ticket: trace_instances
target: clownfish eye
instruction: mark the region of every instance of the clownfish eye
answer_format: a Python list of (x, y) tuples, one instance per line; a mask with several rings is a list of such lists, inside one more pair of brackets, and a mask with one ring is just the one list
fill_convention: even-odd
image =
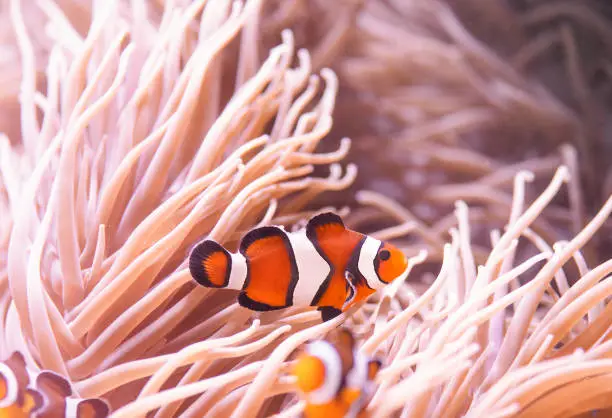
[(384, 249), (380, 251), (378, 255), (381, 260), (384, 261), (388, 260), (389, 259), (391, 255), (390, 251)]

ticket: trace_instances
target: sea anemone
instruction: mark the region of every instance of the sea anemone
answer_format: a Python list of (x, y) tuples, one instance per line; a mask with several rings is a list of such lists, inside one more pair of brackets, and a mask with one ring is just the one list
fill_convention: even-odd
[[(612, 171), (597, 151), (610, 150), (600, 118), (608, 104), (591, 94), (595, 82), (609, 84), (612, 74), (605, 59), (584, 73), (576, 44), (584, 32), (599, 39), (609, 57), (607, 22), (587, 7), (552, 1), (551, 6), (489, 3), (479, 23), (510, 22), (495, 42), (485, 43), (487, 24), (466, 26), (477, 2), (376, 0), (325, 2), (320, 0), (110, 1), (8, 1), (1, 8), (0, 137), (0, 361), (20, 352), (31, 379), (52, 374), (71, 386), (64, 397), (105, 400), (115, 417), (226, 416), (297, 416), (304, 409), (290, 371), (297, 349), (344, 324), (355, 336), (360, 352), (382, 359), (374, 393), (364, 410), (371, 416), (433, 417), (576, 416), (598, 410), (611, 412), (610, 259)], [(316, 213), (331, 210), (341, 215), (349, 227), (393, 242), (408, 255), (410, 273), (406, 282), (398, 281), (334, 319), (323, 323), (315, 309), (295, 307), (257, 314), (238, 305), (235, 292), (200, 288), (188, 272), (188, 254), (196, 243), (208, 237), (235, 251), (240, 238), (253, 227), (274, 224), (297, 230)], [(529, 68), (552, 41), (563, 41), (568, 58), (547, 60), (568, 69), (570, 83), (553, 83)], [(568, 85), (576, 101), (562, 95)], [(565, 15), (574, 26), (558, 21)]]

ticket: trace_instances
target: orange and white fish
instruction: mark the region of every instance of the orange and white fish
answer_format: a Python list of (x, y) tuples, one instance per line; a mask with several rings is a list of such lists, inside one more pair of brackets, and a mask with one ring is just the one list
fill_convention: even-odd
[(293, 374), (296, 378), (297, 385), (306, 404), (303, 412), (304, 418), (363, 418), (367, 416), (365, 407), (373, 392), (375, 386), (374, 379), (381, 365), (380, 361), (368, 358), (356, 350), (353, 336), (347, 329), (340, 330), (335, 341), (320, 340), (309, 343), (304, 352), (298, 359), (293, 369)]
[(10, 357), (0, 363), (0, 418), (47, 418), (68, 416), (78, 418), (104, 418), (109, 416), (110, 410), (106, 402), (99, 398), (81, 399), (72, 397), (73, 392), (69, 382), (61, 376), (51, 371), (34, 372), (27, 367), (23, 355), (19, 352), (14, 352)]
[(202, 286), (213, 288), (227, 288), (241, 291), (238, 300), (239, 304), (254, 311), (266, 311), (285, 308), (291, 306), (317, 306), (324, 321), (329, 320), (396, 279), (405, 277), (407, 273), (407, 259), (401, 251), (392, 245), (363, 234), (347, 229), (339, 215), (328, 212), (313, 217), (302, 230), (287, 233), (282, 226), (265, 226), (251, 230), (242, 239), (237, 253), (231, 253), (214, 240), (205, 240), (195, 246), (190, 255), (189, 266), (193, 278)]
[(74, 393), (70, 384), (65, 378), (58, 374), (47, 370), (37, 374), (32, 380), (34, 387), (42, 396), (44, 400), (42, 406), (35, 411), (35, 417), (41, 418), (64, 417), (87, 418), (107, 418), (110, 414), (110, 410), (108, 404), (103, 400), (99, 398), (91, 398), (85, 399), (73, 397)]
[(5, 360), (0, 363), (0, 418), (25, 418), (30, 417), (33, 411), (41, 407), (43, 403), (43, 397), (36, 391), (27, 387), (30, 379), (23, 356), (18, 352), (14, 352)]

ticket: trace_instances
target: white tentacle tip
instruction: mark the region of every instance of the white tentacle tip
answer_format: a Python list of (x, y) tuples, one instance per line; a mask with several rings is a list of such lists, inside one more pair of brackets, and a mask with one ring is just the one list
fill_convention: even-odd
[(414, 262), (415, 264), (419, 264), (424, 262), (427, 258), (429, 255), (428, 251), (424, 249), (421, 249), (418, 254), (414, 257), (413, 256)]
[(518, 180), (519, 179), (524, 182), (533, 182), (535, 179), (535, 175), (532, 171), (526, 170), (520, 170), (516, 176)]
[(563, 182), (569, 182), (571, 179), (571, 175), (569, 170), (567, 166), (563, 165), (557, 169), (556, 176), (560, 177)]
[(458, 211), (464, 211), (468, 210), (468, 206), (466, 202), (462, 200), (458, 200), (456, 201), (455, 202), (455, 210)]
[(281, 35), (282, 42), (289, 45), (293, 48), (294, 42), (294, 35), (292, 30), (287, 28), (282, 30)]

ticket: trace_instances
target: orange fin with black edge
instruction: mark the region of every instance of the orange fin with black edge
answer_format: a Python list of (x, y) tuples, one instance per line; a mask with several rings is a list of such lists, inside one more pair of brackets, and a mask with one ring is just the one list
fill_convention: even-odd
[(223, 288), (228, 286), (231, 271), (232, 263), (231, 255), (223, 246), (212, 240), (204, 240), (194, 247), (190, 255), (189, 262), (189, 267), (191, 275), (200, 285), (210, 288)]
[(330, 212), (326, 212), (315, 216), (309, 220), (306, 226), (306, 232), (311, 241), (314, 237), (316, 240), (316, 231), (320, 229), (324, 229), (326, 233), (338, 233), (340, 234), (347, 230), (341, 217), (334, 213)]

